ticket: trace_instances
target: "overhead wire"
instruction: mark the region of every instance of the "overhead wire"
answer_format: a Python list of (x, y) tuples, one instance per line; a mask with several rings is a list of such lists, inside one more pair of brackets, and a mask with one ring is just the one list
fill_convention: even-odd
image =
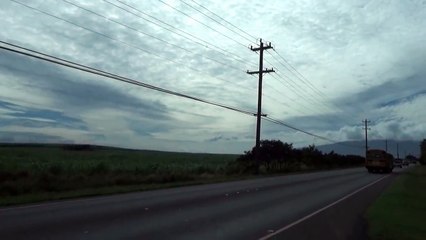
[[(108, 39), (112, 41), (117, 42), (131, 48), (133, 48), (151, 55), (155, 56), (159, 58), (185, 67), (199, 73), (205, 74), (204, 72), (199, 69), (195, 68), (194, 68), (183, 63), (177, 61), (171, 58), (168, 58), (161, 55), (140, 47), (133, 44), (128, 43), (119, 39), (112, 37), (108, 35), (81, 25), (77, 24), (73, 22), (58, 16), (54, 15), (42, 10), (28, 5), (24, 3), (20, 2), (16, 0), (8, 0), (40, 13), (54, 18), (63, 21), (76, 27), (81, 28), (85, 30), (93, 33)], [(230, 83), (230, 84), (239, 85), (239, 87), (248, 89), (253, 90), (245, 86), (225, 79), (218, 77), (212, 77), (219, 80)]]
[[(338, 109), (344, 112), (344, 110), (339, 106), (332, 102), (327, 95), (326, 95), (319, 89), (314, 85), (287, 60), (274, 48), (272, 50), (277, 54), (280, 59), (277, 59), (274, 55), (269, 52), (268, 52), (279, 64), (283, 66), (293, 75), (297, 78), (309, 88), (315, 92), (326, 102), (330, 104), (333, 108)], [(279, 60), (281, 59), (282, 61)]]
[[(293, 93), (299, 97), (304, 100), (309, 100), (313, 105), (317, 105), (320, 107), (325, 107), (321, 105), (320, 104), (320, 103), (314, 99), (314, 98), (311, 94), (307, 94), (302, 87), (301, 87), (294, 81), (286, 76), (281, 74), (280, 72), (273, 64), (266, 60), (274, 69), (276, 71), (270, 75), (279, 83), (286, 87), (287, 87), (292, 90)], [(322, 110), (329, 111), (329, 109), (325, 108)], [(319, 111), (319, 109), (315, 109), (313, 112)], [(313, 108), (308, 107), (312, 112)], [(300, 104), (301, 104), (301, 101), (296, 101)], [(284, 91), (283, 94), (285, 94)]]
[[(316, 112), (320, 114), (320, 115), (325, 114), (331, 112), (332, 114), (335, 110), (332, 107), (327, 105), (323, 102), (318, 99), (315, 99), (313, 94), (303, 94), (302, 89), (303, 91), (303, 89), (299, 87), (300, 91), (290, 84), (289, 86), (300, 99), (307, 100), (306, 102), (305, 108), (307, 108)], [(347, 123), (347, 119), (344, 118), (338, 114), (334, 114), (336, 118), (343, 122), (343, 123)], [(276, 71), (275, 74), (284, 80), (287, 79), (292, 79), (284, 75), (282, 76), (279, 71)], [(319, 108), (311, 108), (311, 107), (308, 103), (308, 101), (312, 103), (313, 106), (317, 106)], [(299, 102), (300, 105), (302, 101), (297, 101), (295, 102)]]
[[(153, 90), (171, 95), (196, 101), (230, 110), (244, 114), (253, 116), (256, 114), (251, 111), (241, 109), (227, 105), (189, 95), (153, 85), (140, 81), (118, 75), (105, 71), (67, 60), (47, 54), (21, 47), (15, 44), (10, 44), (1, 40), (0, 42), (6, 45), (12, 46), (13, 48), (2, 46), (0, 48), (10, 52), (41, 60), (77, 70), (108, 78), (138, 86)], [(21, 51), (23, 50), (28, 52)]]
[[(294, 91), (295, 94), (303, 99), (309, 100), (312, 104), (316, 105), (322, 109), (322, 111), (329, 112), (333, 112), (337, 109), (339, 109), (343, 112), (344, 111), (337, 107), (332, 107), (336, 105), (327, 105), (324, 101), (324, 98), (319, 98), (318, 93), (314, 92), (309, 92), (309, 93), (300, 85), (294, 80), (292, 78), (281, 73), (276, 69), (275, 74), (279, 76), (280, 78), (288, 83), (290, 88)], [(343, 122), (347, 123), (347, 119), (350, 119), (348, 118), (346, 119), (335, 113), (335, 117)], [(275, 56), (273, 55), (268, 51), (267, 52), (276, 60), (277, 60)], [(267, 63), (271, 64), (271, 66), (275, 67), (270, 61), (266, 60)], [(302, 81), (303, 82), (301, 83), (306, 85), (306, 83)], [(292, 73), (294, 76), (294, 72), (289, 72)], [(307, 98), (306, 95), (310, 95)], [(325, 101), (329, 102), (326, 99), (325, 100)], [(298, 79), (300, 80), (300, 76)], [(288, 66), (287, 69), (289, 70)], [(306, 96), (301, 96), (304, 95)]]
[[(264, 61), (266, 62), (272, 66), (275, 70), (275, 75), (276, 75), (285, 82), (288, 83), (288, 87), (289, 87), (293, 90), (295, 94), (302, 98), (306, 100), (310, 100), (310, 102), (323, 108), (323, 110), (327, 111), (334, 110), (327, 105), (322, 102), (324, 101), (319, 101), (314, 94), (307, 91), (293, 79), (280, 72), (277, 67), (273, 65), (270, 61), (266, 60)], [(275, 79), (279, 82), (281, 80)]]
[[(309, 105), (305, 105), (304, 102), (300, 101), (297, 101), (296, 99), (288, 97), (286, 93), (283, 91), (279, 92), (276, 88), (273, 88), (274, 90), (282, 95), (287, 97), (293, 104), (296, 104), (310, 111), (308, 114), (308, 115), (312, 115), (318, 111), (318, 109), (311, 108), (311, 106)], [(273, 74), (271, 74), (271, 77), (275, 79), (278, 82), (284, 86), (286, 87), (289, 85), (286, 85), (281, 81)], [(303, 99), (303, 96), (297, 92), (294, 92), (296, 95)], [(292, 109), (296, 109), (298, 108), (294, 108)], [(306, 114), (305, 112), (304, 114)]]
[[(107, 16), (101, 14), (94, 11), (81, 6), (75, 3), (71, 2), (67, 0), (62, 0), (62, 1), (80, 9), (81, 9), (97, 16), (105, 19), (121, 26), (136, 32), (150, 37), (166, 44), (182, 50), (189, 53), (195, 53), (195, 52), (189, 49), (185, 48), (180, 45), (172, 43), (169, 42), (163, 39), (150, 34), (128, 25), (115, 20), (107, 17)], [(205, 56), (205, 58), (217, 63), (228, 68), (231, 68), (235, 70), (236, 67), (226, 63), (217, 60), (207, 56)]]
[[(114, 5), (115, 7), (116, 5), (112, 3), (107, 0), (103, 0), (106, 2)], [(300, 113), (302, 113), (298, 110), (293, 108), (293, 110), (295, 110), (299, 112)], [(119, 2), (121, 2), (120, 0)], [(124, 2), (123, 4), (125, 4)], [(118, 5), (117, 7), (119, 7)], [(65, 1), (66, 0), (64, 0), (64, 1)], [(126, 3), (126, 5), (127, 5), (127, 4)], [(251, 90), (251, 89), (250, 88), (250, 90)], [(288, 106), (288, 105), (287, 104), (287, 106)]]
[[(250, 116), (256, 116), (255, 112), (223, 104), (178, 92), (156, 86), (140, 81), (125, 77), (119, 75), (95, 68), (57, 57), (17, 45), (0, 40), (0, 43), (10, 46), (0, 46), (1, 49), (17, 54), (48, 62), (77, 70), (112, 79), (122, 82), (138, 86), (160, 92), (195, 101), (210, 105), (216, 106)], [(333, 140), (304, 130), (293, 126), (282, 121), (270, 117), (264, 116), (264, 119), (273, 123), (278, 124), (299, 132), (332, 142), (339, 143), (339, 142)]]
[[(240, 33), (228, 27), (217, 20), (201, 11), (190, 4), (189, 4), (185, 1), (184, 0), (180, 0), (180, 2), (200, 13), (211, 20), (224, 27), (230, 31), (236, 34), (245, 39), (249, 42), (252, 42), (253, 40), (248, 38)], [(201, 6), (198, 3), (196, 4), (199, 6)], [(256, 42), (256, 38), (254, 38), (255, 40)], [(207, 8), (202, 7), (205, 9)], [(212, 12), (210, 11), (209, 11), (210, 13)]]
[[(287, 108), (293, 110), (298, 113), (302, 115), (306, 115), (306, 113), (301, 111), (299, 110), (301, 109), (296, 108), (290, 104), (276, 98), (268, 94), (267, 96), (266, 92), (265, 94), (266, 90), (265, 88), (262, 92), (263, 96), (264, 97), (268, 98), (276, 103), (283, 105)], [(271, 85), (265, 82), (264, 85), (267, 86), (268, 86), (268, 88), (276, 93), (281, 94), (279, 95), (283, 94), (277, 90)]]
[[(154, 90), (178, 96), (213, 105), (246, 114), (251, 115), (256, 115), (255, 113), (248, 111), (243, 110), (229, 106), (205, 100), (177, 92), (155, 86), (117, 75), (112, 74), (107, 72), (103, 72), (102, 70), (86, 68), (78, 65), (79, 64), (73, 65), (68, 62), (59, 62), (58, 59), (45, 59), (44, 57), (36, 56), (31, 56), (31, 54), (25, 53), (20, 52), (9, 48), (1, 47), (2, 49), (17, 53), (53, 63), (72, 68), (94, 74), (114, 79), (136, 85), (140, 86)], [(9, 0), (19, 4), (47, 15), (66, 22), (78, 27), (82, 28), (110, 39), (111, 40), (119, 41), (124, 44), (121, 40), (115, 39), (107, 35), (90, 29), (71, 22), (67, 20), (41, 10), (22, 3), (18, 1), (14, 0)], [(313, 134), (302, 129), (297, 128), (279, 120), (273, 119), (269, 117), (263, 117), (268, 121), (281, 125), (294, 130), (300, 132), (325, 140), (335, 141), (319, 135)], [(164, 58), (148, 51), (144, 49), (140, 49), (143, 51), (161, 58)], [(159, 1), (180, 12), (179, 10), (160, 0)], [(131, 46), (133, 45), (126, 43)]]
[[(319, 91), (320, 96), (324, 98), (324, 96), (322, 92), (321, 92), (313, 85), (299, 72), (292, 66), (290, 67), (299, 74), (302, 78), (299, 77), (303, 83), (307, 84), (308, 87), (318, 94)], [(334, 110), (328, 106), (321, 101), (315, 101), (315, 96), (311, 94), (310, 95), (312, 96), (311, 100), (316, 104), (320, 103), (325, 109), (327, 111), (331, 110), (332, 111)], [(195, 8), (189, 4), (182, 0), (180, 0), (181, 2), (207, 17), (212, 20), (220, 24), (217, 20), (214, 19)], [(304, 91), (304, 89), (300, 87), (297, 83), (292, 80), (291, 78), (287, 77), (288, 80), (294, 84), (290, 84), (293, 88), (294, 89), (298, 88), (302, 91)], [(161, 0), (158, 0), (161, 2), (172, 8), (198, 22), (201, 23), (201, 22), (193, 18), (172, 6), (168, 4)], [(277, 53), (285, 62), (289, 64), (278, 52)], [(281, 74), (277, 73), (277, 75), (284, 79), (281, 75)], [(289, 70), (290, 70), (287, 66), (283, 65)], [(225, 26), (229, 31), (230, 29)], [(276, 52), (275, 48), (273, 50)], [(306, 96), (303, 98), (306, 99)], [(214, 15), (218, 16), (217, 14)], [(224, 26), (223, 24), (220, 25)], [(280, 63), (282, 62), (277, 61)], [(274, 57), (272, 54), (271, 55)]]
[(217, 14), (213, 12), (201, 4), (195, 1), (196, 0), (190, 0), (194, 3), (207, 11), (220, 19), (233, 27), (237, 29), (241, 32), (254, 39), (257, 40), (258, 38), (243, 30), (237, 26), (233, 24)]
[[(128, 13), (133, 15), (148, 22), (180, 36), (210, 50), (217, 52), (225, 56), (230, 57), (239, 62), (244, 64), (251, 63), (245, 59), (240, 56), (221, 47), (217, 45), (213, 44), (194, 35), (186, 31), (176, 27), (171, 24), (164, 21), (150, 14), (143, 11), (138, 8), (120, 0), (115, 1), (139, 13), (140, 14), (133, 13), (127, 9), (117, 5), (108, 0), (102, 0), (105, 2)], [(148, 17), (158, 22), (155, 22), (142, 16)], [(156, 23), (160, 22), (161, 24)], [(141, 13), (143, 16), (140, 15)], [(167, 26), (168, 28), (164, 27)]]
[(303, 133), (307, 135), (315, 137), (319, 139), (325, 140), (325, 141), (333, 143), (344, 146), (356, 148), (363, 148), (363, 147), (337, 141), (330, 138), (326, 137), (316, 134), (307, 131), (296, 127), (284, 122), (280, 120), (275, 119), (268, 116), (262, 116), (263, 119), (270, 122), (280, 125), (284, 126), (287, 128), (294, 130), (294, 131)]
[[(291, 68), (295, 71), (302, 77), (301, 81), (309, 86), (312, 90), (318, 94), (319, 94), (327, 101), (326, 96), (311, 83), (299, 72), (292, 66), (288, 63), (288, 61), (284, 58), (277, 52), (277, 56), (278, 54), (285, 62), (289, 64)], [(181, 2), (207, 17), (223, 26), (224, 26), (224, 25), (202, 12), (185, 2), (185, 1), (181, 0)], [(181, 13), (200, 23), (204, 25), (204, 24), (188, 15), (176, 8), (168, 4), (161, 0), (158, 0), (161, 2)], [(216, 16), (220, 17), (223, 21), (224, 20), (223, 18), (204, 7), (200, 4), (193, 0), (190, 0), (195, 3), (199, 6), (211, 13), (212, 13)], [(329, 109), (333, 111), (333, 109), (328, 106), (321, 101), (319, 101), (325, 109), (329, 110)], [(305, 90), (302, 88), (300, 88), (299, 85), (289, 78), (288, 78), (294, 85), (292, 85), (293, 89), (294, 87), (295, 84), (297, 86), (301, 89), (301, 91)], [(315, 104), (319, 103), (313, 99), (315, 98), (312, 98)], [(284, 79), (280, 74), (276, 74), (279, 76)], [(230, 30), (230, 29), (225, 26), (228, 30)], [(276, 52), (275, 48), (273, 50)], [(237, 28), (240, 30), (242, 29)], [(305, 95), (304, 100), (306, 97)], [(285, 65), (284, 66), (287, 68)]]
[(178, 12), (195, 21), (196, 22), (197, 22), (209, 29), (215, 32), (232, 41), (244, 47), (246, 47), (246, 45), (225, 34), (214, 28), (202, 22), (188, 14), (181, 10), (173, 6), (162, 0), (158, 0), (158, 1), (171, 8)]
[[(274, 48), (272, 50), (287, 64), (284, 64), (278, 60), (276, 61), (278, 62), (287, 69), (291, 72), (293, 72), (298, 73), (294, 75), (298, 78), (310, 88), (314, 91), (316, 92), (324, 98), (327, 99), (327, 96), (320, 90), (307, 79), (294, 67)], [(275, 57), (271, 54), (274, 58), (276, 58)], [(286, 66), (288, 65), (289, 67)]]

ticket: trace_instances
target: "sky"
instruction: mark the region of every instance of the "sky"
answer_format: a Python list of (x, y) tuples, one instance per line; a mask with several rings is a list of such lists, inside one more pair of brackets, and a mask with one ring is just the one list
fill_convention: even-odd
[[(263, 76), (262, 113), (302, 130), (340, 142), (362, 140), (364, 136), (362, 119), (369, 119), (369, 139), (419, 140), (425, 138), (426, 70), (426, 0), (390, 0), (386, 1), (340, 0), (320, 1), (308, 0), (265, 1), (153, 0), (148, 1), (112, 0), (79, 1), (75, 0), (42, 0), (0, 0), (1, 27), (0, 40), (109, 72), (162, 88), (254, 113), (257, 109), (258, 78), (245, 72), (258, 70), (259, 54), (251, 50), (249, 46), (257, 47), (261, 39), (274, 47), (264, 52), (264, 68), (276, 70)], [(251, 149), (255, 143), (256, 118), (250, 115), (163, 93), (35, 59), (0, 49), (0, 142), (82, 143), (141, 149), (190, 152), (241, 153)], [(262, 121), (261, 138), (293, 143), (295, 147), (326, 144), (330, 142), (266, 121)]]

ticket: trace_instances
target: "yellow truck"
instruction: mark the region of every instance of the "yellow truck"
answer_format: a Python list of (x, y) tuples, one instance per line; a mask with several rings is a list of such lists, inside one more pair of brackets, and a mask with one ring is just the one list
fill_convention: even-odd
[(393, 171), (394, 165), (393, 166), (394, 159), (393, 155), (386, 152), (386, 151), (379, 149), (371, 149), (366, 152), (366, 156), (365, 165), (369, 173), (370, 172), (382, 172), (389, 173)]

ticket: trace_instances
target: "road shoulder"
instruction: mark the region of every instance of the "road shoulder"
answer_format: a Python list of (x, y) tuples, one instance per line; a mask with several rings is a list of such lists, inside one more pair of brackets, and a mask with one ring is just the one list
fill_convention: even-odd
[(389, 176), (369, 187), (325, 210), (271, 238), (272, 239), (296, 239), (300, 240), (309, 239), (316, 239), (339, 240), (343, 239), (354, 240), (368, 239), (368, 231), (367, 222), (364, 216), (368, 208), (393, 181), (400, 174), (394, 173)]

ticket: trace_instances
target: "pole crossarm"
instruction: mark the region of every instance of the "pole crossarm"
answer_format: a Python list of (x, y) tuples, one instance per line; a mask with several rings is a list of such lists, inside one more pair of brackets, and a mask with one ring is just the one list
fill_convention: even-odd
[(272, 67), (272, 69), (265, 68), (267, 69), (265, 69), (261, 71), (251, 71), (247, 70), (247, 74), (251, 74), (250, 75), (262, 73), (262, 74), (264, 73), (268, 73), (275, 72), (275, 71)]
[(261, 44), (263, 43), (262, 40), (263, 39), (260, 39), (261, 45), (260, 47), (254, 48), (252, 47), (254, 46), (250, 46), (250, 48), (251, 50), (256, 52), (257, 51), (261, 51), (269, 49), (272, 49), (273, 48), (271, 42), (268, 43), (270, 44), (265, 45)]

